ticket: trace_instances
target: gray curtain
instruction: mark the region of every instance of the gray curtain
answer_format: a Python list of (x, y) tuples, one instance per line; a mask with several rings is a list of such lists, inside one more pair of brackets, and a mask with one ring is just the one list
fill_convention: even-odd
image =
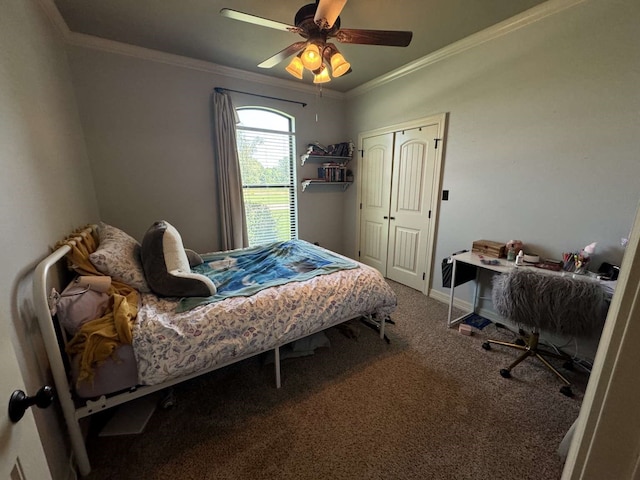
[(249, 247), (243, 197), (241, 175), (238, 156), (236, 138), (236, 130), (237, 116), (229, 94), (214, 91), (212, 95), (214, 160), (216, 165), (221, 247), (224, 250)]

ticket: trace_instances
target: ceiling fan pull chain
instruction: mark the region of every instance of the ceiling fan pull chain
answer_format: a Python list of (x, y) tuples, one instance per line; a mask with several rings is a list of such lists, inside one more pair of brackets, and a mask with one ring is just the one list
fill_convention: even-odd
[(321, 100), (322, 100), (323, 93), (321, 84), (318, 84), (317, 87), (318, 93), (316, 96), (316, 107), (315, 120), (317, 124), (319, 121), (319, 116), (318, 112)]

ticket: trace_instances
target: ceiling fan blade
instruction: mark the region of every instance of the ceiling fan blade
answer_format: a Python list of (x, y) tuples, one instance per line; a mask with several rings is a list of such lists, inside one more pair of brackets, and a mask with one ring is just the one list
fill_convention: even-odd
[(220, 9), (220, 14), (225, 17), (261, 26), (289, 32), (299, 33), (301, 28), (261, 17), (226, 8)]
[(390, 46), (404, 47), (408, 46), (412, 38), (412, 32), (408, 31), (364, 30), (360, 29), (341, 29), (336, 32), (335, 37), (339, 42), (343, 43)]
[(271, 68), (276, 65), (283, 61), (292, 55), (303, 49), (308, 42), (296, 42), (259, 64), (258, 67), (263, 68)]
[(314, 18), (314, 22), (321, 30), (325, 29), (329, 29), (333, 26), (345, 5), (348, 0), (319, 0)]

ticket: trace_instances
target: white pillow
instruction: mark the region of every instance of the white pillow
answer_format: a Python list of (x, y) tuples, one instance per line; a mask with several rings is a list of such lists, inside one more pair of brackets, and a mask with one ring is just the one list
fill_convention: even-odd
[(99, 272), (111, 276), (113, 280), (127, 284), (141, 292), (147, 293), (151, 291), (145, 278), (140, 256), (140, 243), (120, 229), (101, 222), (98, 229), (99, 233), (99, 245), (96, 251), (90, 254), (89, 259)]

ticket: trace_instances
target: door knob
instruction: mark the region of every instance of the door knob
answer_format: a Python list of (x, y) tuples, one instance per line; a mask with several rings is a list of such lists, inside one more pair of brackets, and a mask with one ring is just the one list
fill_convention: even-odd
[(35, 405), (41, 408), (46, 408), (51, 405), (55, 397), (53, 387), (45, 385), (38, 390), (35, 396), (28, 396), (21, 390), (15, 390), (10, 397), (9, 406), (9, 418), (14, 423), (18, 422), (23, 416), (26, 410), (32, 406)]

